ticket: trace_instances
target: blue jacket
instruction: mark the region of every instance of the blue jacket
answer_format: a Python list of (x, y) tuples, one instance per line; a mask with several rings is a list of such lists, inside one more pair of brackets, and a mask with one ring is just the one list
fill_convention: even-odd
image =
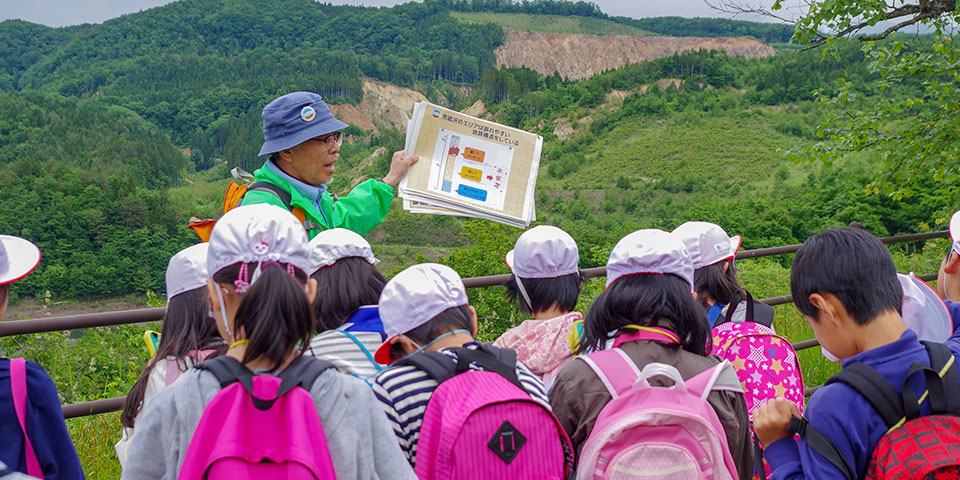
[[(67, 430), (55, 385), (47, 373), (38, 364), (26, 361), (26, 376), (28, 405), (26, 416), (28, 433), (41, 468), (47, 480), (61, 480), (84, 479), (84, 475), (76, 450)], [(0, 440), (0, 461), (17, 471), (26, 473), (26, 463), (23, 436), (14, 410), (10, 379), (10, 360), (0, 358)]]
[[(828, 437), (837, 447), (860, 479), (866, 473), (874, 448), (887, 430), (886, 425), (867, 400), (845, 384), (834, 383), (820, 389), (810, 398), (805, 413), (811, 425)], [(801, 440), (796, 443), (792, 437), (773, 442), (765, 451), (765, 457), (773, 470), (773, 480), (806, 478), (824, 480), (845, 478), (840, 471)], [(927, 352), (912, 330), (907, 330), (898, 341), (860, 353), (843, 361), (844, 367), (856, 362), (861, 362), (873, 368), (901, 393), (907, 369), (913, 362), (930, 363)], [(960, 329), (955, 329), (954, 333), (946, 343), (956, 357), (960, 358)], [(914, 391), (923, 391), (922, 375), (915, 375)], [(922, 416), (930, 413), (929, 402), (925, 402), (921, 410)]]

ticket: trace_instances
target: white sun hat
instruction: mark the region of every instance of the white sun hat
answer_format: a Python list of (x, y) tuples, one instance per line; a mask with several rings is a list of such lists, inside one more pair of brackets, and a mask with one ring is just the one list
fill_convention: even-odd
[(709, 222), (691, 221), (678, 226), (672, 233), (680, 238), (690, 255), (695, 270), (704, 267), (726, 260), (734, 258), (741, 245), (742, 239), (739, 235), (730, 238), (725, 231), (717, 225)]
[(19, 237), (7, 235), (0, 235), (0, 285), (11, 283), (23, 278), (33, 271), (39, 264), (41, 257), (40, 249), (32, 242)]
[(694, 270), (690, 256), (681, 240), (673, 234), (657, 229), (645, 229), (631, 233), (620, 240), (612, 250), (606, 266), (607, 288), (618, 279), (624, 276), (636, 274), (672, 274), (681, 277), (693, 290), (693, 282)]
[(952, 216), (949, 223), (949, 232), (951, 240), (953, 243), (952, 247), (953, 251), (960, 255), (960, 211), (956, 211)]
[(304, 272), (308, 272), (311, 264), (309, 255), (307, 234), (301, 222), (290, 212), (283, 208), (268, 204), (255, 204), (235, 208), (225, 213), (216, 223), (210, 235), (207, 263), (208, 275), (212, 276), (221, 269), (239, 262), (250, 263), (258, 263), (272, 261), (290, 264)]
[(432, 263), (413, 265), (397, 274), (386, 284), (379, 298), (379, 313), (387, 339), (375, 353), (375, 360), (382, 364), (390, 363), (390, 343), (392, 338), (421, 326), (448, 309), (468, 305), (468, 299), (464, 285), (458, 273), (448, 266)]
[(349, 257), (361, 257), (373, 266), (380, 261), (374, 256), (370, 244), (360, 235), (350, 230), (342, 228), (335, 228), (323, 231), (309, 241), (309, 247), (311, 258), (311, 267), (309, 271), (311, 275), (321, 268), (332, 265), (341, 259)]
[(917, 333), (919, 339), (941, 343), (946, 341), (953, 333), (951, 316), (944, 303), (930, 286), (912, 274), (906, 275), (897, 273), (898, 279), (903, 290), (902, 317), (907, 327)]
[(207, 272), (207, 261), (208, 243), (199, 243), (182, 250), (169, 259), (165, 277), (166, 281), (166, 292), (168, 300), (179, 294), (205, 286), (209, 276)]
[(547, 225), (541, 225), (532, 228), (523, 233), (518, 239), (514, 249), (508, 252), (505, 259), (508, 266), (517, 277), (528, 278), (553, 278), (578, 273), (579, 257), (577, 245), (573, 238), (567, 233), (559, 228)]

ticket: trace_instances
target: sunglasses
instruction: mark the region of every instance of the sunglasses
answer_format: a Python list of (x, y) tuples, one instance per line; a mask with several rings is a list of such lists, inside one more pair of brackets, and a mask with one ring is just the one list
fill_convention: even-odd
[(338, 147), (341, 146), (344, 138), (344, 133), (341, 131), (337, 131), (320, 138), (316, 138), (310, 139), (316, 141), (325, 142), (328, 148)]

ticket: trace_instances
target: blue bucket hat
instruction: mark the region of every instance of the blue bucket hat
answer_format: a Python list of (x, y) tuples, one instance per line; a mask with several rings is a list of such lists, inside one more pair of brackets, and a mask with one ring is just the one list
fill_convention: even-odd
[(264, 155), (288, 149), (304, 142), (312, 138), (345, 129), (348, 125), (336, 119), (320, 95), (308, 92), (295, 92), (280, 97), (268, 103), (262, 112), (264, 143), (258, 155)]

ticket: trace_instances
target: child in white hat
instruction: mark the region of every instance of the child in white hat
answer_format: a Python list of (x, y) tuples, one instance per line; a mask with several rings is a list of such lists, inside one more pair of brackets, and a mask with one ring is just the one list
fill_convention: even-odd
[(217, 329), (215, 321), (208, 313), (206, 280), (209, 276), (206, 267), (208, 243), (199, 243), (180, 251), (169, 260), (166, 275), (167, 308), (163, 321), (162, 335), (156, 353), (126, 396), (120, 420), (124, 427), (121, 440), (115, 446), (118, 460), (122, 467), (125, 462), (137, 415), (144, 410), (153, 397), (196, 363), (223, 354), (227, 347)]
[[(408, 268), (391, 279), (382, 292), (379, 303), (381, 318), (388, 338), (376, 352), (375, 357), (379, 363), (388, 364), (425, 351), (438, 351), (449, 357), (452, 366), (459, 358), (453, 348), (464, 347), (474, 350), (482, 347), (474, 338), (477, 330), (477, 318), (475, 309), (469, 305), (464, 285), (458, 274), (449, 267), (438, 264), (419, 264)], [(418, 439), (429, 399), (439, 383), (426, 372), (412, 365), (392, 365), (374, 377), (373, 389), (410, 464), (415, 466)], [(548, 405), (543, 383), (519, 360), (516, 364), (516, 374), (522, 386), (535, 401)], [(479, 368), (474, 363), (469, 368)]]
[[(74, 446), (65, 424), (56, 387), (44, 369), (35, 363), (20, 358), (10, 359), (0, 356), (0, 470), (7, 469), (40, 478), (84, 479), (84, 474)], [(8, 304), (10, 284), (25, 277), (38, 266), (41, 256), (38, 247), (26, 239), (7, 235), (0, 235), (0, 319), (5, 312)]]
[(318, 292), (313, 304), (319, 332), (310, 342), (309, 353), (321, 359), (330, 361), (342, 372), (354, 375), (367, 380), (384, 368), (373, 360), (373, 354), (386, 338), (377, 305), (386, 280), (375, 266), (379, 261), (374, 255), (370, 245), (361, 235), (346, 229), (337, 228), (324, 231), (315, 236), (309, 243), (313, 271), (311, 277), (317, 281)]
[[(718, 225), (707, 222), (692, 221), (682, 224), (672, 232), (683, 242), (691, 258), (694, 269), (694, 288), (697, 298), (707, 311), (708, 320), (711, 327), (718, 325), (726, 321), (743, 322), (748, 318), (748, 309), (753, 308), (749, 316), (755, 322), (771, 327), (774, 313), (774, 308), (759, 302), (753, 302), (752, 296), (739, 284), (734, 260), (743, 240), (739, 235), (731, 237)], [(729, 311), (728, 305), (733, 305), (733, 312)]]
[(942, 262), (938, 273), (937, 284), (937, 293), (944, 301), (956, 324), (960, 324), (960, 210), (952, 215), (949, 224), (949, 230), (951, 242), (950, 250)]
[[(238, 207), (226, 213), (216, 224), (211, 234), (206, 262), (208, 303), (211, 307), (221, 336), (229, 345), (226, 354), (210, 362), (228, 358), (255, 374), (279, 375), (289, 366), (300, 366), (315, 324), (310, 303), (316, 292), (316, 282), (306, 275), (311, 265), (306, 232), (296, 217), (285, 209), (265, 204)], [(309, 389), (323, 430), (329, 457), (338, 478), (416, 478), (391, 435), (389, 427), (369, 388), (362, 381), (328, 368), (316, 378)], [(207, 405), (223, 388), (215, 375), (208, 369), (192, 368), (154, 398), (138, 419), (137, 432), (131, 443), (123, 479), (177, 478)]]
[(574, 311), (583, 282), (579, 269), (579, 255), (576, 242), (569, 234), (554, 226), (541, 225), (530, 229), (520, 236), (514, 248), (506, 255), (506, 263), (514, 274), (506, 284), (508, 298), (519, 305), (521, 310), (532, 315), (533, 319), (522, 322), (519, 326), (509, 329), (492, 344), (496, 347), (516, 350), (518, 359), (528, 366), (535, 374), (540, 375), (548, 386), (558, 370), (573, 357), (570, 339), (572, 331), (575, 335), (576, 323), (582, 321), (582, 313)]
[[(641, 370), (648, 364), (656, 362), (674, 366), (685, 380), (716, 366), (720, 360), (714, 356), (709, 356), (711, 339), (704, 310), (693, 298), (694, 274), (693, 265), (688, 252), (679, 238), (662, 230), (648, 229), (631, 233), (619, 241), (611, 252), (607, 265), (607, 288), (591, 305), (584, 322), (584, 336), (580, 345), (581, 353), (606, 349), (612, 340), (612, 347), (621, 349)], [(606, 386), (586, 362), (573, 360), (561, 369), (549, 391), (551, 404), (557, 417), (567, 432), (578, 454), (593, 427), (600, 411), (612, 398)], [(727, 442), (742, 479), (752, 478), (754, 461), (747, 409), (742, 392), (714, 391), (706, 398), (718, 415), (727, 437)]]

